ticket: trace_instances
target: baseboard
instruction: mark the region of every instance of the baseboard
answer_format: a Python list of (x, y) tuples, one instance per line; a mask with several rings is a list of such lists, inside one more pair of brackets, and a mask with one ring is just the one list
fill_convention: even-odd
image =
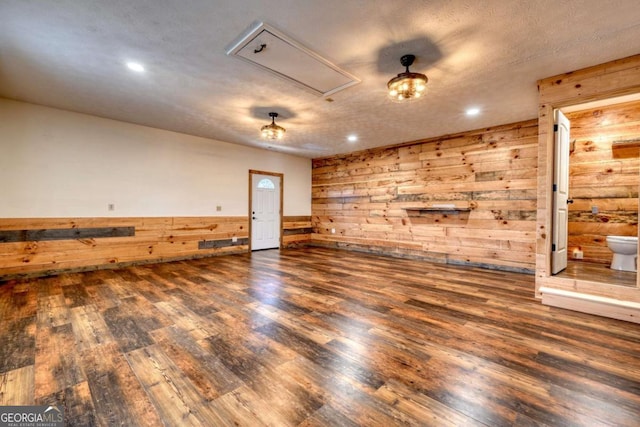
[(448, 259), (445, 253), (440, 257), (433, 257), (421, 251), (409, 251), (403, 252), (400, 250), (391, 250), (388, 248), (371, 245), (365, 245), (356, 243), (334, 242), (312, 240), (305, 245), (313, 247), (318, 247), (345, 250), (389, 257), (418, 260), (440, 264), (480, 268), (499, 271), (513, 272), (532, 275), (536, 272), (532, 268), (516, 267), (494, 264), (455, 260)]
[(557, 289), (546, 287), (541, 287), (539, 291), (542, 295), (542, 304), (571, 310), (591, 314), (627, 321), (635, 323), (640, 323), (640, 303), (625, 301), (604, 297)]

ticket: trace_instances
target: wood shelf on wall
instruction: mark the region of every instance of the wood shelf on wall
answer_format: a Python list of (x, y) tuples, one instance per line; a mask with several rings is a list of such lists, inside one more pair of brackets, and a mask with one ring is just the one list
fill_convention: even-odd
[(461, 212), (470, 211), (471, 208), (449, 207), (451, 208), (441, 207), (405, 207), (404, 209), (407, 211), (431, 212), (447, 212), (451, 211), (456, 212)]
[(431, 201), (427, 202), (415, 202), (391, 201), (390, 207), (406, 211), (408, 216), (413, 217), (431, 214), (448, 214), (453, 215), (470, 212), (477, 207), (477, 203), (473, 201), (449, 201), (435, 202)]
[(432, 204), (424, 206), (407, 206), (403, 208), (409, 216), (416, 216), (422, 214), (434, 213), (435, 214), (458, 214), (463, 212), (467, 212), (471, 211), (473, 207), (468, 204), (460, 205), (461, 204), (437, 203)]
[(623, 140), (613, 141), (612, 146), (613, 149), (618, 148), (640, 148), (640, 138), (634, 138), (636, 139)]

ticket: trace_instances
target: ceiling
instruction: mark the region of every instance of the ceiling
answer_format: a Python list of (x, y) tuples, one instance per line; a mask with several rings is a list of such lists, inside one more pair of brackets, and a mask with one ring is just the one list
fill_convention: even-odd
[[(55, 0), (3, 0), (0, 4), (0, 96), (7, 98), (183, 133), (314, 158), (537, 118), (536, 80), (640, 53), (640, 9), (636, 0), (486, 0), (331, 0), (301, 1), (279, 0)], [(328, 96), (332, 102), (227, 54), (228, 47), (258, 22), (265, 22), (362, 81), (358, 84)], [(428, 75), (427, 94), (418, 101), (405, 104), (394, 103), (386, 97), (386, 81), (403, 71), (399, 57), (410, 52), (418, 57), (410, 70)], [(288, 129), (284, 139), (277, 142), (261, 140), (259, 128), (270, 122), (268, 111), (280, 113), (276, 123)], [(129, 61), (140, 62), (146, 71), (135, 73), (124, 65)], [(464, 112), (473, 106), (481, 109), (477, 116), (469, 117)], [(347, 141), (348, 135), (357, 135), (357, 142)]]

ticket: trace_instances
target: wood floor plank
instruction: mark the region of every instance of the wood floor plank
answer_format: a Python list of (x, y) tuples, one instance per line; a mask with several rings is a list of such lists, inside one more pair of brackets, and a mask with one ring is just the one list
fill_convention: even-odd
[(295, 331), (297, 330), (302, 331), (303, 334), (312, 340), (320, 344), (328, 342), (336, 336), (336, 334), (330, 330), (317, 325), (312, 321), (308, 321), (306, 317), (302, 318), (297, 316), (292, 316), (285, 312), (283, 312), (277, 308), (270, 305), (265, 305), (261, 303), (253, 303), (250, 307), (257, 313), (269, 319), (277, 322)]
[(75, 339), (75, 349), (81, 352), (87, 349), (100, 345), (114, 342), (114, 338), (105, 321), (95, 305), (91, 304), (80, 307), (76, 307), (70, 310), (71, 323), (73, 328)]
[(78, 353), (74, 347), (68, 344), (74, 342), (74, 336), (71, 324), (67, 324), (49, 328), (39, 328), (36, 341), (35, 372), (35, 381), (36, 399), (56, 392), (75, 385), (86, 380)]
[(87, 289), (87, 292), (90, 296), (90, 302), (86, 305), (90, 304), (96, 306), (101, 311), (118, 306), (120, 300), (120, 296), (116, 292), (111, 285), (104, 283), (101, 284), (97, 284)]
[(202, 298), (198, 295), (194, 295), (180, 288), (175, 288), (164, 292), (165, 294), (175, 298), (199, 316), (206, 317), (218, 311), (218, 309), (206, 299)]
[(235, 375), (227, 369), (215, 354), (206, 350), (194, 339), (176, 326), (172, 326), (151, 332), (154, 340), (166, 355), (171, 359), (198, 390), (201, 400), (211, 401), (243, 385)]
[(336, 374), (345, 375), (360, 382), (365, 385), (377, 390), (385, 381), (376, 373), (361, 365), (341, 356), (330, 348), (319, 344), (282, 325), (276, 323), (272, 323), (256, 329), (257, 332), (290, 348), (299, 354), (319, 365), (333, 369), (339, 368)]
[(153, 344), (153, 341), (147, 332), (139, 325), (134, 317), (130, 316), (118, 306), (105, 310), (103, 317), (111, 333), (119, 344), (122, 351), (124, 353)]
[(73, 386), (49, 395), (44, 395), (36, 399), (35, 403), (39, 405), (58, 405), (64, 408), (65, 420), (65, 425), (69, 427), (76, 426), (80, 427), (101, 425), (105, 425), (96, 418), (96, 413), (88, 383), (84, 381)]
[(82, 284), (76, 284), (72, 285), (63, 286), (62, 288), (66, 301), (67, 307), (71, 308), (88, 304), (90, 300), (90, 296), (87, 290), (87, 286)]
[(329, 405), (325, 405), (317, 411), (310, 417), (308, 418), (299, 425), (301, 427), (316, 427), (331, 426), (352, 427), (356, 427), (360, 426), (356, 422)]
[(3, 321), (0, 325), (0, 373), (2, 373), (26, 366), (34, 364), (35, 355), (36, 315), (29, 317), (23, 317), (13, 320)]
[(274, 411), (278, 412), (283, 422), (289, 425), (296, 425), (320, 407), (322, 403), (317, 400), (314, 395), (309, 393), (307, 389), (296, 384), (283, 383), (275, 373), (275, 368), (281, 364), (271, 364), (269, 359), (255, 351), (256, 347), (244, 345), (245, 338), (231, 335), (208, 338), (209, 349), (217, 354), (223, 364), (256, 393), (260, 396), (261, 401), (267, 404)]
[(265, 426), (284, 426), (291, 425), (284, 421), (280, 415), (273, 410), (267, 403), (262, 401), (261, 397), (248, 386), (242, 386), (222, 396), (214, 402), (212, 402), (212, 406), (220, 418), (220, 422), (214, 425), (227, 426), (254, 426), (258, 427)]
[(462, 426), (484, 426), (485, 424), (479, 422), (449, 407), (442, 403), (416, 391), (397, 381), (389, 381), (374, 394), (384, 401), (411, 415), (425, 425), (432, 426), (449, 426), (453, 427)]
[(127, 354), (127, 359), (131, 367), (153, 403), (161, 419), (171, 425), (196, 426), (207, 426), (214, 425), (218, 420), (217, 416), (206, 403), (207, 399), (202, 399), (199, 390), (169, 357), (156, 345), (150, 345), (131, 352)]
[(38, 298), (38, 306), (37, 315), (38, 327), (54, 327), (69, 323), (70, 321), (70, 309), (66, 302), (64, 295), (60, 294)]
[(158, 426), (162, 424), (159, 414), (159, 409), (152, 405), (139, 380), (131, 369), (129, 363), (117, 344), (113, 342), (93, 347), (82, 352), (81, 356), (84, 368), (96, 413), (95, 419), (103, 426), (123, 425), (132, 426)]
[(319, 393), (323, 396), (324, 404), (311, 418), (317, 420), (321, 419), (338, 420), (349, 420), (353, 425), (370, 426), (420, 425), (420, 422), (408, 414), (398, 410), (394, 405), (389, 405), (361, 388), (358, 382), (346, 376), (336, 375), (335, 370), (339, 367), (334, 367), (330, 370), (320, 366), (306, 358), (301, 357), (278, 369), (279, 374), (285, 378), (290, 378), (294, 381), (311, 388), (315, 385), (320, 387), (311, 391), (315, 394)]
[(33, 365), (29, 365), (12, 370), (6, 372), (0, 373), (0, 406), (7, 406), (30, 405), (34, 400), (34, 370)]
[(206, 338), (210, 336), (216, 335), (222, 331), (222, 326), (206, 317), (199, 316), (178, 302), (161, 301), (155, 304), (158, 309), (166, 316), (173, 320), (173, 324), (181, 329), (185, 333), (189, 335), (196, 341)]
[(11, 296), (11, 309), (14, 318), (22, 318), (36, 316), (38, 307), (37, 293), (38, 295), (37, 287), (33, 286), (29, 283), (23, 283), (15, 286)]
[(534, 298), (534, 276), (320, 248), (305, 247), (80, 273), (0, 283), (0, 405), (55, 403), (64, 406), (68, 425), (223, 426), (544, 426), (637, 426), (640, 418), (640, 325), (544, 306)]

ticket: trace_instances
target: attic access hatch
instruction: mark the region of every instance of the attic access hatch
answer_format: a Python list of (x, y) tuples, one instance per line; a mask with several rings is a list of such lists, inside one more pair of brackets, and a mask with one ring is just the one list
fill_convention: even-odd
[(256, 65), (269, 72), (287, 80), (319, 96), (328, 96), (346, 88), (359, 83), (359, 79), (343, 70), (304, 46), (286, 36), (267, 24), (260, 23), (226, 51), (228, 55), (235, 56)]

